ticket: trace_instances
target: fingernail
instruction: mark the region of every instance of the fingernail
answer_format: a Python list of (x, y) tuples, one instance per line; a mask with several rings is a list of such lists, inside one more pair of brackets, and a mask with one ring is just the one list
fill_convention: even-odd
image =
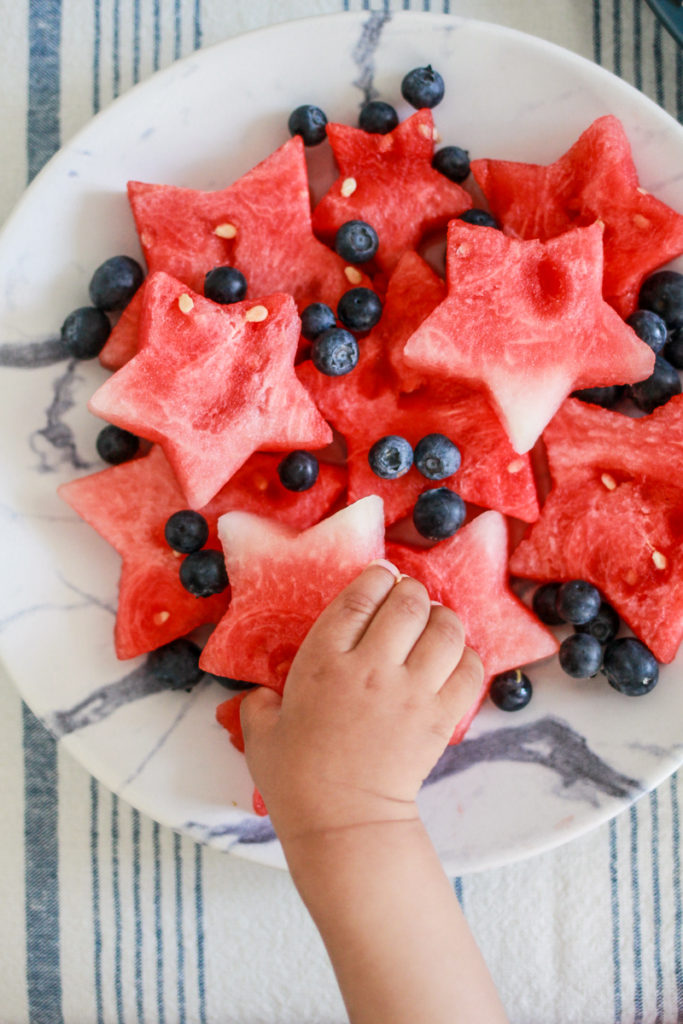
[(388, 560), (380, 558), (381, 559), (376, 559), (370, 562), (368, 567), (371, 566), (380, 566), (388, 570), (395, 578), (398, 582), (402, 575), (396, 566)]
[(431, 606), (437, 606), (439, 607), (443, 606), (442, 602), (437, 601), (435, 600), (431, 600), (430, 602)]
[(399, 582), (404, 579), (407, 579), (412, 578), (407, 574), (403, 573), (399, 573), (397, 580), (397, 582)]

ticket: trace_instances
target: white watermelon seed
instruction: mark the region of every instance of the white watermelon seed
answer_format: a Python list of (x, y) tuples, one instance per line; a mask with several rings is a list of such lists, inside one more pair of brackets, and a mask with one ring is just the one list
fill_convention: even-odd
[(214, 230), (214, 234), (221, 238), (230, 239), (235, 238), (237, 233), (237, 227), (231, 223), (224, 223), (218, 225)]
[(186, 293), (182, 293), (179, 297), (178, 301), (178, 305), (181, 312), (185, 314), (189, 313), (194, 307), (194, 303), (191, 297)]
[(253, 482), (256, 489), (260, 491), (265, 491), (268, 486), (268, 481), (266, 477), (261, 473), (255, 473), (253, 476)]
[(639, 228), (643, 229), (647, 228), (651, 226), (650, 220), (641, 214), (637, 213), (633, 216), (632, 220), (635, 226)]
[(340, 191), (343, 197), (348, 197), (356, 191), (357, 185), (356, 179), (352, 177), (347, 177), (342, 183)]
[(656, 568), (662, 570), (666, 568), (668, 564), (667, 557), (661, 552), (655, 549), (652, 553), (652, 560)]
[(418, 129), (425, 139), (433, 140), (433, 128), (426, 124), (420, 124)]
[(442, 141), (441, 135), (435, 125), (432, 132), (432, 137), (434, 142), (438, 144)]
[(606, 488), (611, 491), (615, 490), (617, 486), (617, 483), (611, 475), (607, 473), (603, 473), (601, 476), (601, 481)]
[(155, 625), (159, 626), (165, 623), (170, 617), (170, 612), (165, 610), (155, 614), (153, 617), (153, 621)]
[(268, 309), (262, 305), (257, 305), (250, 308), (245, 314), (245, 320), (249, 322), (262, 322), (268, 317)]
[(523, 459), (518, 459), (511, 462), (507, 465), (507, 471), (511, 474), (515, 474), (521, 471), (524, 467), (525, 464)]
[(361, 272), (357, 270), (357, 268), (351, 266), (347, 266), (344, 271), (345, 275), (351, 284), (359, 284), (362, 280), (362, 276)]

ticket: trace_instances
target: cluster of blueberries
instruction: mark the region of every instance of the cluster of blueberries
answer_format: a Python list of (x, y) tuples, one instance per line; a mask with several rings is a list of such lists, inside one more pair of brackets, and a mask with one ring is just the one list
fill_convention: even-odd
[[(460, 468), (461, 456), (459, 449), (448, 437), (439, 433), (431, 433), (422, 438), (413, 449), (408, 440), (400, 435), (386, 435), (377, 440), (368, 451), (368, 462), (373, 472), (382, 479), (396, 479), (408, 472), (412, 465), (428, 480), (442, 480), (453, 475)], [(461, 496), (445, 487), (428, 490), (419, 495), (413, 510), (413, 522), (418, 532), (427, 539), (442, 540), (452, 536), (464, 522), (466, 514), (466, 506)]]
[[(533, 610), (542, 622), (549, 626), (572, 625), (575, 631), (560, 644), (559, 661), (564, 672), (575, 678), (591, 678), (602, 672), (611, 686), (625, 695), (636, 696), (650, 692), (658, 682), (659, 664), (645, 644), (633, 637), (616, 638), (620, 627), (619, 614), (603, 599), (599, 590), (587, 581), (578, 579), (562, 583), (551, 582), (537, 587), (532, 600)], [(501, 710), (514, 711), (527, 705), (532, 695), (532, 683), (520, 669), (503, 672), (493, 680), (490, 692), (491, 699)]]
[(644, 281), (639, 294), (638, 309), (627, 318), (626, 322), (655, 353), (655, 366), (652, 375), (636, 384), (589, 388), (575, 392), (574, 397), (611, 409), (622, 399), (628, 397), (643, 412), (650, 413), (676, 395), (681, 394), (681, 382), (678, 371), (683, 369), (683, 274), (666, 270), (654, 273)]

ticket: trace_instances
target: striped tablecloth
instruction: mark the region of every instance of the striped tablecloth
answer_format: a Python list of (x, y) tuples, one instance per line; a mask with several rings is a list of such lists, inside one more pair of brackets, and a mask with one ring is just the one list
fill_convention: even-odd
[[(5, 823), (0, 840), (0, 1024), (177, 1024), (340, 1024), (346, 1017), (324, 949), (286, 874), (214, 852), (164, 829), (118, 800), (65, 754), (21, 702), (9, 679), (0, 677), (0, 789)], [(515, 1024), (627, 1024), (683, 1021), (683, 980), (680, 812), (682, 788), (675, 776), (614, 821), (558, 850), (500, 870), (454, 880), (454, 884)], [(4, 3), (0, 41), (0, 94), (2, 106), (0, 216), (7, 215), (29, 181), (56, 149), (95, 113), (136, 82), (192, 50), (259, 26), (306, 15), (357, 9), (410, 9), (411, 1), (299, 0), (17, 0)], [(545, 37), (605, 65), (641, 89), (680, 119), (683, 112), (683, 58), (642, 0), (412, 0), (413, 9), (452, 13), (502, 23)]]

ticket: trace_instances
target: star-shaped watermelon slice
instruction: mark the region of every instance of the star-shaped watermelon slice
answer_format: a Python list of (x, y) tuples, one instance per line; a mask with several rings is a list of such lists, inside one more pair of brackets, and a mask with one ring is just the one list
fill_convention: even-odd
[(255, 450), (286, 451), (299, 448), (322, 448), (332, 440), (332, 433), (294, 373), (294, 359), (300, 335), (300, 323), (292, 297), (278, 293), (258, 300), (220, 306), (189, 290), (183, 283), (161, 272), (147, 279), (141, 326), (141, 347), (137, 355), (103, 384), (90, 399), (89, 408), (94, 413), (138, 435), (162, 445), (191, 508), (205, 506)]
[(269, 686), (281, 692), (293, 657), (315, 619), (337, 594), (361, 572), (369, 562), (384, 555), (384, 523), (381, 499), (372, 496), (348, 506), (301, 533), (271, 519), (240, 512), (230, 512), (219, 520), (219, 532), (232, 589), (232, 604), (206, 643), (199, 665), (206, 671)]
[(647, 416), (635, 419), (569, 398), (544, 432), (553, 486), (539, 519), (513, 553), (509, 567), (514, 574), (540, 581), (562, 581), (581, 577), (596, 585), (625, 622), (662, 663), (673, 660), (683, 635), (683, 416), (683, 396), (677, 396)]
[(448, 232), (447, 261), (448, 296), (409, 339), (404, 348), (404, 359), (417, 369), (475, 383), (487, 389), (514, 448), (520, 454), (530, 450), (563, 401), (576, 388), (637, 382), (649, 376), (654, 366), (654, 353), (602, 298), (602, 227), (598, 224), (574, 229), (546, 242), (510, 238), (498, 230), (451, 221)]
[[(302, 139), (297, 135), (227, 188), (213, 192), (131, 181), (128, 185), (129, 199), (149, 272), (163, 271), (179, 279), (196, 292), (203, 294), (205, 273), (219, 265), (236, 266), (246, 276), (249, 299), (277, 292), (292, 294), (300, 310), (311, 302), (322, 301), (335, 308), (341, 295), (351, 287), (371, 284), (357, 267), (349, 265), (313, 235), (308, 180)], [(134, 349), (136, 300), (116, 326), (100, 356), (103, 365), (115, 369), (124, 364), (120, 361)]]
[[(165, 540), (164, 529), (167, 519), (188, 504), (160, 447), (154, 445), (146, 456), (68, 482), (59, 488), (59, 495), (121, 555), (122, 561), (115, 631), (115, 647), (118, 658), (124, 659), (148, 652), (204, 624), (218, 622), (229, 605), (230, 590), (207, 598), (196, 598), (183, 587), (178, 576), (183, 556), (173, 551)], [(286, 490), (279, 481), (277, 469), (281, 456), (256, 452), (201, 512), (210, 527), (206, 548), (220, 550), (217, 532), (218, 516), (235, 509), (268, 515), (295, 528), (305, 529), (319, 521), (344, 492), (346, 474), (344, 468), (321, 463), (318, 478), (310, 491), (296, 493)], [(131, 495), (134, 495), (135, 514), (131, 516)]]
[(313, 227), (320, 237), (332, 243), (339, 227), (349, 220), (360, 219), (370, 224), (378, 234), (379, 246), (375, 259), (382, 271), (390, 272), (405, 251), (416, 249), (424, 235), (446, 225), (448, 221), (472, 206), (472, 200), (465, 190), (431, 167), (434, 148), (434, 125), (431, 111), (423, 108), (387, 134), (374, 134), (341, 124), (328, 124), (327, 133), (340, 173), (339, 177), (315, 208), (313, 215)]
[(387, 544), (387, 555), (401, 571), (421, 581), (427, 588), (431, 597), (455, 611), (463, 622), (467, 642), (481, 657), (485, 670), (485, 678), (479, 701), (459, 724), (450, 742), (460, 742), (487, 693), (493, 675), (552, 656), (559, 649), (556, 639), (510, 590), (507, 565), (509, 540), (505, 518), (496, 511), (488, 511), (479, 515), (449, 539), (425, 551), (391, 543)]
[(599, 219), (605, 224), (604, 243), (605, 256), (603, 289), (605, 298), (625, 318), (635, 309), (640, 285), (651, 272), (683, 252), (683, 216), (640, 187), (628, 140), (620, 121), (611, 114), (597, 119), (557, 161), (547, 166), (491, 159), (474, 160), (471, 164), (472, 173), (485, 194), (491, 210), (509, 234), (525, 239), (538, 238), (544, 241), (578, 225), (587, 225)]

